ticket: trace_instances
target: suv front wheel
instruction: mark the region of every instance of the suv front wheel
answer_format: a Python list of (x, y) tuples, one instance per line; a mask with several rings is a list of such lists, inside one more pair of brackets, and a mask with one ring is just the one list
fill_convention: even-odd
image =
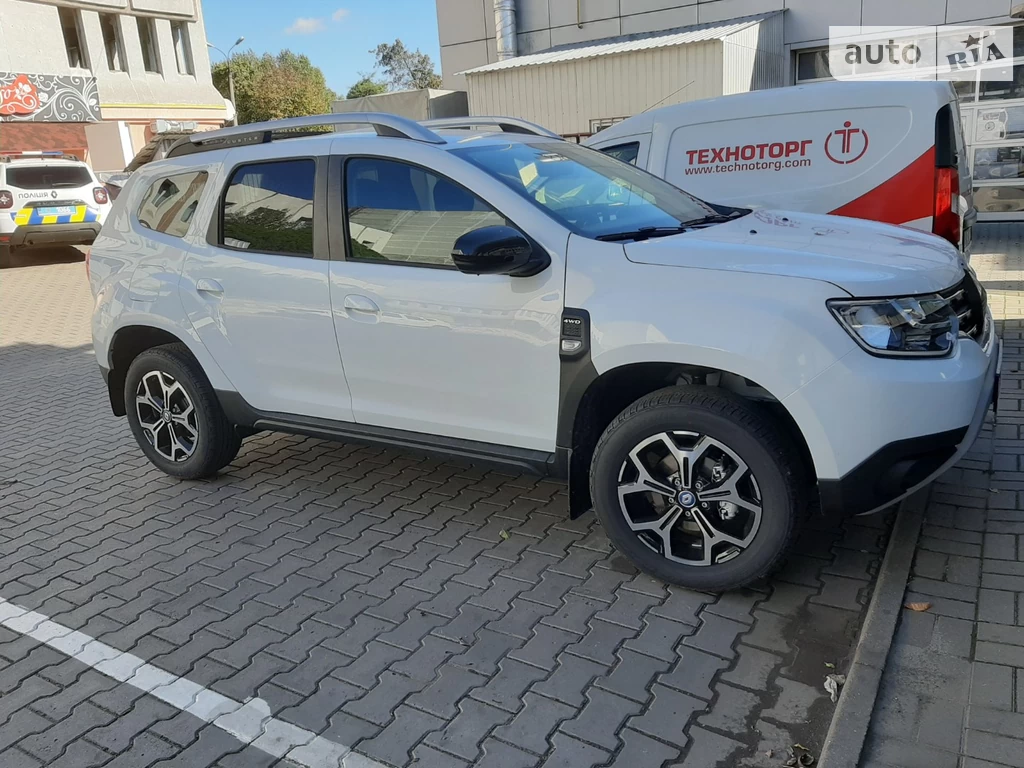
[(590, 483), (595, 509), (611, 542), (642, 570), (662, 580), (690, 588), (721, 591), (743, 586), (769, 574), (781, 561), (796, 534), (807, 504), (803, 467), (799, 455), (774, 422), (755, 405), (725, 390), (696, 387), (675, 387), (657, 391), (637, 401), (614, 420), (601, 437), (593, 457)]
[(184, 479), (197, 479), (211, 477), (236, 457), (242, 441), (233, 424), (228, 421), (210, 384), (198, 364), (183, 344), (171, 344), (147, 350), (134, 359), (128, 370), (125, 383), (125, 401), (128, 420), (133, 434), (143, 451), (154, 465), (169, 475)]

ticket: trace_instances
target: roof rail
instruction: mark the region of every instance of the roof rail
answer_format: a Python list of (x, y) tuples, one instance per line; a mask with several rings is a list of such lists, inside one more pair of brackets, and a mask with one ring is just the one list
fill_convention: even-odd
[(277, 140), (312, 135), (316, 135), (315, 128), (326, 126), (364, 125), (372, 127), (378, 135), (402, 138), (433, 144), (445, 144), (445, 140), (416, 122), (393, 114), (375, 113), (345, 113), (297, 117), (242, 125), (206, 132), (199, 132), (183, 138), (174, 144), (167, 153), (167, 157), (172, 157), (235, 146), (268, 143)]
[(517, 118), (485, 116), (475, 117), (464, 117), (444, 118), (422, 121), (420, 125), (433, 129), (470, 129), (475, 127), (492, 126), (498, 127), (502, 132), (534, 135), (560, 139), (562, 137), (550, 130), (531, 122)]

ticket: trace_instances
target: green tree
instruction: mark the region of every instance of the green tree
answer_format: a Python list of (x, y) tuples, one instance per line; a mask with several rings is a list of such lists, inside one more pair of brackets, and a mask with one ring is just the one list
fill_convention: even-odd
[(408, 90), (428, 88), (442, 88), (442, 79), (435, 71), (434, 65), (430, 57), (419, 50), (411, 51), (397, 38), (393, 44), (382, 43), (369, 52), (375, 54), (377, 66), (384, 71), (390, 86), (395, 90)]
[(382, 94), (388, 92), (388, 87), (387, 83), (375, 80), (368, 76), (364, 76), (349, 89), (346, 95), (345, 99), (351, 99)]
[[(335, 95), (327, 86), (322, 71), (311, 63), (308, 57), (285, 50), (276, 55), (266, 54), (260, 57), (250, 50), (232, 56), (230, 66), (235, 82), (237, 120), (239, 124), (289, 117), (328, 113)], [(229, 96), (228, 62), (220, 62), (212, 68), (213, 83), (224, 96)]]

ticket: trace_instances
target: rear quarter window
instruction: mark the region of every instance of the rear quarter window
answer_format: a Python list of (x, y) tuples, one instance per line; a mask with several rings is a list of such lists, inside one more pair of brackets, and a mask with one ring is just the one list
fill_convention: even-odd
[(45, 165), (43, 166), (11, 166), (6, 168), (6, 183), (17, 188), (28, 190), (72, 188), (78, 188), (94, 184), (91, 173), (87, 167), (72, 165)]
[(139, 223), (145, 228), (177, 237), (185, 237), (208, 179), (208, 174), (204, 171), (172, 175), (156, 179), (150, 185), (143, 196), (136, 214)]

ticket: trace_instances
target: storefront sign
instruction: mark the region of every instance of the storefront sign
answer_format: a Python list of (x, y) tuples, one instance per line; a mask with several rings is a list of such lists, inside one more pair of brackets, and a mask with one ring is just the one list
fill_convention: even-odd
[(99, 100), (95, 77), (0, 72), (0, 121), (75, 122), (96, 122), (100, 120)]
[(1013, 29), (1008, 26), (983, 27), (960, 25), (913, 28), (894, 28), (871, 26), (830, 26), (829, 63), (831, 75), (837, 80), (909, 80), (932, 79), (999, 81), (1010, 79), (1008, 63), (1013, 61)]

